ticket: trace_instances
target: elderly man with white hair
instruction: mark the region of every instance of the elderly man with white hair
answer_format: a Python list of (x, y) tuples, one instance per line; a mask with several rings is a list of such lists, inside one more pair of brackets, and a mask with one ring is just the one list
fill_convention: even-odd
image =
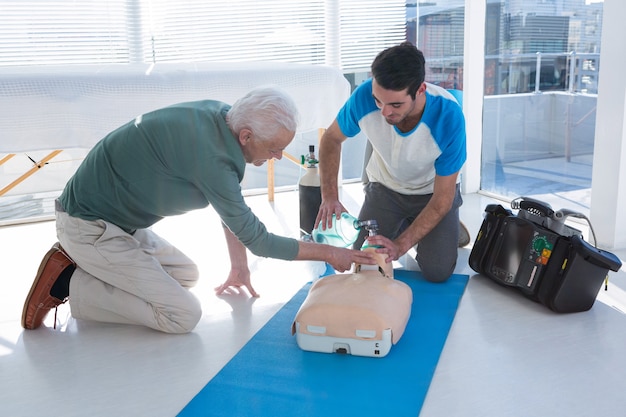
[(347, 270), (354, 264), (375, 264), (373, 257), (365, 252), (300, 241), (270, 233), (245, 203), (240, 186), (247, 162), (258, 167), (271, 158), (281, 159), (283, 151), (293, 139), (297, 128), (297, 109), (292, 99), (282, 91), (273, 87), (261, 87), (251, 91), (231, 106), (223, 102), (207, 100), (177, 104), (141, 115), (110, 133), (93, 147), (56, 202), (57, 242), (45, 256), (24, 305), (22, 324), (27, 330), (39, 327), (50, 310), (69, 300), (72, 316), (78, 319), (141, 325), (169, 333), (187, 333), (195, 327), (201, 316), (200, 302), (187, 290), (196, 284), (200, 274), (194, 262), (179, 250), (151, 230), (150, 226), (167, 216), (176, 215), (212, 205), (222, 221), (231, 260), (231, 270), (224, 284), (215, 289), (218, 294), (230, 287), (246, 287), (253, 297), (257, 295), (251, 284), (245, 248), (256, 255), (287, 260), (324, 260), (341, 272)]

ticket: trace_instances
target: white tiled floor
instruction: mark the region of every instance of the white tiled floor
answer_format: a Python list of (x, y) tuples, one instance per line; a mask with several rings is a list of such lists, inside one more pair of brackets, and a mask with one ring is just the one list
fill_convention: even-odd
[[(22, 304), (42, 256), (56, 239), (53, 221), (0, 228), (0, 260), (4, 269), (1, 277), (3, 302), (0, 306), (0, 416), (174, 416), (209, 381), (265, 322), (303, 285), (321, 272), (323, 264), (308, 262), (286, 262), (250, 257), (254, 285), (261, 297), (253, 300), (245, 294), (216, 297), (212, 289), (226, 278), (228, 267), (223, 235), (216, 216), (210, 208), (162, 221), (153, 228), (197, 261), (203, 276), (194, 293), (203, 301), (204, 315), (198, 327), (189, 335), (166, 335), (144, 328), (83, 322), (72, 319), (66, 305), (59, 309), (57, 329), (53, 329), (53, 314), (49, 315), (43, 328), (26, 332), (19, 326)], [(589, 312), (560, 316), (474, 273), (467, 264), (470, 248), (461, 249), (456, 272), (471, 276), (422, 410), (421, 417), (462, 416), (623, 416), (626, 411), (624, 370), (626, 366), (626, 272), (612, 274), (608, 292), (601, 291), (599, 300)], [(273, 232), (297, 237), (298, 220), (297, 193), (278, 193), (272, 205), (264, 195), (246, 198), (255, 212)], [(479, 228), (484, 207), (493, 200), (477, 195), (466, 195), (461, 217), (474, 237)], [(355, 214), (362, 198), (359, 184), (344, 186), (342, 202)], [(615, 251), (624, 260), (626, 251)]]

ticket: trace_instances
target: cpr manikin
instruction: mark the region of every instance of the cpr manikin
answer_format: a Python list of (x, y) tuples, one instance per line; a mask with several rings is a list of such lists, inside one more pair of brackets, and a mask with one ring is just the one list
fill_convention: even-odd
[[(306, 298), (295, 317), (292, 327), (292, 334), (296, 334), (297, 343), (302, 350), (330, 353), (344, 353), (361, 356), (384, 357), (390, 350), (392, 345), (400, 340), (410, 316), (412, 300), (412, 291), (408, 285), (394, 279), (392, 264), (385, 262), (386, 254), (375, 254), (375, 247), (370, 247), (365, 244), (362, 250), (372, 251), (377, 261), (377, 265), (356, 265), (353, 272), (323, 277), (313, 283)], [(373, 223), (365, 227), (371, 235), (376, 233), (377, 227), (375, 221), (369, 221)]]

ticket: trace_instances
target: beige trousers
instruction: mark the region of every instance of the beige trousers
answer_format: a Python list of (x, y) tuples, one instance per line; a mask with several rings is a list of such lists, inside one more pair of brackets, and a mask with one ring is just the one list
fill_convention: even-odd
[(199, 321), (202, 313), (199, 300), (188, 290), (197, 283), (199, 275), (197, 266), (187, 256), (149, 229), (141, 229), (132, 235), (113, 224), (101, 220), (89, 221), (70, 216), (64, 212), (56, 211), (57, 236), (62, 246), (78, 266), (71, 278), (69, 300), (71, 313), (74, 318), (104, 322), (142, 325), (168, 333), (185, 333), (191, 331)]

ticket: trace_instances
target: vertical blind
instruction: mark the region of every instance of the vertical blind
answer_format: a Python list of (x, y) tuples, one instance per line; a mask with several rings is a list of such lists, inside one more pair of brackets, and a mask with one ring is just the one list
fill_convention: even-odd
[(405, 0), (150, 0), (0, 0), (0, 66), (31, 65), (116, 64), (143, 62), (270, 61), (332, 65), (347, 72), (366, 70), (380, 50), (403, 41), (406, 36)]

